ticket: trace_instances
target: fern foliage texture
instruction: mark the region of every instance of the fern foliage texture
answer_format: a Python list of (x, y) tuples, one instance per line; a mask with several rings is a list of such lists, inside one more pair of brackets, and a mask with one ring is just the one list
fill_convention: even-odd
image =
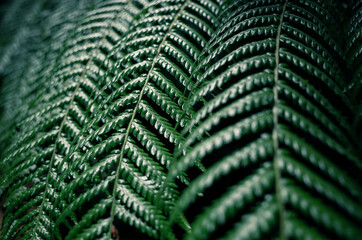
[(0, 47), (0, 175), (1, 239), (319, 239), (359, 239), (362, 234), (362, 172), (361, 29), (362, 1), (314, 0), (81, 0), (43, 1), (17, 0), (2, 4)]

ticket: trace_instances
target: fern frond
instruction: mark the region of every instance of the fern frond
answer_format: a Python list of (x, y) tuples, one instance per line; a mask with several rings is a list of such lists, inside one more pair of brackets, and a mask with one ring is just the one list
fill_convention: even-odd
[[(195, 10), (199, 5), (186, 1), (174, 5), (151, 4), (131, 29), (124, 38), (124, 43), (113, 51), (120, 53), (120, 60), (115, 63), (121, 70), (95, 94), (95, 100), (104, 93), (108, 96), (98, 103), (93, 101), (95, 109), (92, 115), (96, 116), (92, 121), (88, 122), (75, 138), (76, 144), (69, 152), (66, 157), (71, 164), (62, 179), (76, 176), (60, 195), (60, 199), (65, 199), (69, 192), (77, 191), (82, 186), (91, 184), (92, 179), (85, 176), (102, 175), (99, 168), (91, 162), (95, 159), (102, 159), (102, 155), (110, 151), (117, 152), (116, 162), (109, 162), (107, 173), (115, 174), (113, 189), (109, 191), (112, 199), (112, 205), (109, 211), (110, 223), (116, 220), (123, 220), (130, 224), (130, 220), (117, 213), (119, 197), (124, 196), (116, 194), (125, 190), (120, 188), (119, 183), (122, 179), (126, 180), (125, 184), (135, 189), (135, 196), (130, 204), (134, 202), (136, 197), (148, 204), (155, 205), (157, 192), (165, 176), (166, 167), (170, 164), (171, 156), (169, 147), (178, 143), (180, 135), (172, 127), (178, 122), (184, 126), (180, 101), (184, 100), (183, 94), (184, 86), (189, 85), (188, 81), (195, 59), (191, 58), (180, 49), (185, 43), (181, 41), (185, 36), (172, 30), (178, 23), (187, 22), (195, 24), (195, 28), (202, 26), (206, 34), (211, 34), (210, 28), (205, 28), (203, 20), (198, 19), (196, 15), (201, 14), (203, 9)], [(151, 228), (158, 232), (168, 223), (157, 221), (161, 226), (152, 225), (147, 219), (141, 207), (133, 210), (129, 209), (130, 205), (126, 205), (125, 210), (130, 213), (135, 212), (144, 224), (136, 226)], [(113, 131), (121, 132), (124, 136), (112, 144), (111, 140)], [(142, 37), (146, 31), (159, 31), (156, 38)], [(74, 154), (86, 146), (91, 148), (80, 157), (75, 158)], [(165, 220), (170, 207), (162, 207), (159, 211)], [(65, 219), (73, 210), (69, 209), (63, 212), (61, 219)], [(119, 112), (127, 113), (128, 118), (121, 114), (121, 124), (116, 120)], [(169, 26), (148, 29), (154, 24)], [(197, 44), (201, 45), (204, 37), (198, 37)], [(179, 80), (177, 84), (170, 81), (170, 77)], [(147, 143), (143, 140), (144, 136), (151, 137)], [(127, 158), (132, 159), (128, 169)], [(155, 236), (152, 230), (145, 233)], [(113, 85), (123, 84), (113, 90)], [(108, 234), (110, 236), (112, 226), (110, 224)], [(140, 36), (135, 41), (131, 36)], [(196, 32), (189, 30), (182, 34)], [(121, 201), (121, 207), (128, 202)], [(173, 41), (174, 37), (178, 37), (178, 42)], [(59, 220), (57, 225), (62, 224), (63, 220)], [(155, 157), (155, 149), (159, 153)], [(120, 149), (115, 149), (119, 143)], [(130, 93), (124, 97), (125, 92)], [(161, 143), (166, 140), (167, 144)], [(79, 207), (75, 204), (74, 209)], [(147, 128), (142, 127), (146, 124)]]
[[(338, 66), (344, 55), (331, 34), (327, 19), (337, 22), (338, 18), (333, 8), (323, 2), (301, 1), (256, 1), (252, 3), (240, 1), (236, 3), (225, 3), (222, 7), (227, 16), (221, 18), (221, 23), (204, 51), (206, 56), (195, 69), (193, 77), (197, 83), (187, 103), (188, 111), (194, 112), (183, 130), (183, 139), (175, 153), (179, 160), (171, 166), (165, 186), (184, 171), (192, 177), (188, 185), (176, 202), (170, 217), (173, 230), (177, 218), (183, 212), (190, 223), (191, 229), (186, 238), (193, 239), (240, 238), (261, 239), (265, 236), (278, 236), (282, 239), (299, 236), (320, 237), (318, 233), (309, 228), (315, 224), (319, 226), (326, 239), (332, 230), (341, 239), (352, 239), (359, 234), (360, 217), (357, 213), (360, 206), (358, 172), (362, 168), (356, 149), (356, 138), (350, 127), (353, 104), (353, 100), (343, 92), (345, 85), (343, 68)], [(259, 218), (263, 213), (252, 211), (257, 202), (243, 209), (227, 210), (238, 205), (238, 201), (232, 202), (233, 198), (225, 194), (233, 192), (239, 181), (243, 181), (267, 165), (271, 166), (268, 191), (261, 195), (271, 195), (274, 200), (274, 213), (263, 221)], [(308, 206), (290, 205), (291, 197), (297, 188), (289, 188), (289, 182), (303, 189), (303, 195), (299, 196), (298, 205), (308, 197), (313, 196), (316, 200)], [(318, 209), (323, 202), (322, 212), (327, 214), (323, 221), (319, 215), (307, 214), (314, 209)], [(249, 227), (247, 218), (238, 224), (237, 214), (249, 216), (253, 221), (253, 228)], [(341, 226), (350, 225), (350, 233), (343, 232)], [(299, 227), (310, 232), (301, 233)], [(342, 220), (332, 220), (339, 215)], [(264, 7), (252, 9), (260, 4)], [(254, 192), (252, 199), (259, 196)], [(338, 159), (344, 159), (342, 164)], [(199, 204), (205, 208), (199, 209)]]

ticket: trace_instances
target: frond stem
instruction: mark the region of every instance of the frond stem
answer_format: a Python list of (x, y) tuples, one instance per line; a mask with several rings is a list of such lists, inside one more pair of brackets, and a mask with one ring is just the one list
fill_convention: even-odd
[(273, 89), (274, 97), (273, 116), (274, 128), (273, 126), (272, 136), (274, 151), (273, 165), (275, 178), (275, 188), (277, 201), (279, 212), (279, 222), (280, 240), (286, 240), (287, 238), (285, 234), (284, 224), (285, 222), (285, 210), (281, 194), (281, 175), (278, 164), (279, 147), (278, 134), (278, 110), (279, 98), (278, 94), (279, 66), (279, 61), (280, 39), (283, 21), (283, 19), (288, 1), (286, 0), (283, 6), (282, 11), (280, 18), (280, 22), (277, 30), (276, 43), (275, 57), (274, 80), (274, 84)]

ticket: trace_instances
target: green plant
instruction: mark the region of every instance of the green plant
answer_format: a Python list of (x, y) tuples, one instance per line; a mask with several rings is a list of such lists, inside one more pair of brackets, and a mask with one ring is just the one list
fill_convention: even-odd
[[(358, 239), (362, 231), (360, 136), (358, 90), (350, 90), (353, 84), (360, 86), (360, 65), (347, 60), (360, 53), (360, 27), (361, 1), (351, 4), (350, 11), (354, 13), (350, 20), (345, 18), (343, 4), (337, 1), (287, 0), (228, 1), (216, 0), (125, 0), (41, 1), (19, 0), (11, 4), (3, 18), (1, 28), (14, 24), (1, 39), (3, 53), (0, 59), (0, 72), (3, 77), (1, 100), (1, 195), (4, 219), (1, 234), (4, 239), (182, 239)], [(340, 26), (349, 21), (347, 35), (345, 41)], [(14, 17), (16, 11), (24, 12), (23, 18)], [(347, 81), (350, 72), (355, 80)]]

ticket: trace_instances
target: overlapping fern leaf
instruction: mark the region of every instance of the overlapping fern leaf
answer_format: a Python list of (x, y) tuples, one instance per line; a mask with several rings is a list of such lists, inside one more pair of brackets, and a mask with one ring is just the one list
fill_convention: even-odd
[[(52, 15), (48, 26), (53, 35), (47, 50), (39, 48), (37, 54), (43, 57), (42, 63), (38, 69), (29, 69), (29, 76), (26, 80), (26, 92), (22, 95), (27, 104), (18, 114), (19, 119), (7, 138), (12, 139), (11, 143), (2, 153), (2, 165), (11, 165), (6, 174), (3, 185), (6, 190), (5, 201), (4, 224), (2, 232), (4, 239), (23, 238), (40, 238), (51, 239), (55, 222), (60, 213), (59, 208), (55, 208), (54, 204), (59, 195), (59, 190), (65, 186), (60, 181), (60, 176), (57, 167), (62, 161), (68, 151), (73, 140), (90, 116), (88, 106), (90, 97), (97, 87), (96, 80), (104, 74), (104, 70), (111, 66), (112, 62), (106, 67), (102, 67), (107, 56), (107, 52), (111, 52), (113, 42), (117, 42), (130, 21), (143, 6), (126, 5), (127, 1), (110, 1), (106, 3), (91, 1), (72, 3), (65, 1), (57, 8), (57, 12)], [(121, 18), (119, 12), (125, 12)]]
[(170, 169), (169, 180), (186, 170), (194, 177), (178, 199), (171, 215), (171, 222), (176, 220), (179, 214), (184, 213), (191, 226), (191, 230), (184, 239), (265, 239), (277, 237), (296, 239), (354, 239), (361, 234), (361, 186), (357, 176), (361, 170), (361, 162), (356, 150), (356, 137), (349, 126), (352, 118), (352, 100), (343, 93), (345, 86), (344, 75), (340, 66), (344, 56), (328, 27), (331, 22), (337, 23), (333, 8), (325, 1), (236, 1), (225, 5), (220, 16), (220, 26), (207, 46), (203, 60), (196, 69), (194, 79), (200, 86), (195, 89), (187, 104), (187, 109), (194, 112), (182, 134), (184, 138), (175, 154), (178, 160)]
[[(285, 0), (179, 0), (39, 1), (19, 0), (12, 4), (0, 27), (4, 29), (6, 23), (15, 22), (14, 27), (0, 39), (4, 46), (0, 60), (0, 73), (3, 78), (1, 102), (1, 204), (3, 216), (2, 239), (308, 239), (357, 239), (362, 233), (362, 192), (359, 125), (360, 59), (360, 30), (361, 0), (350, 5), (352, 16), (347, 25), (346, 47), (340, 37), (342, 21), (339, 1)], [(23, 22), (11, 15), (17, 9), (27, 9)], [(43, 30), (36, 29), (40, 22)]]

